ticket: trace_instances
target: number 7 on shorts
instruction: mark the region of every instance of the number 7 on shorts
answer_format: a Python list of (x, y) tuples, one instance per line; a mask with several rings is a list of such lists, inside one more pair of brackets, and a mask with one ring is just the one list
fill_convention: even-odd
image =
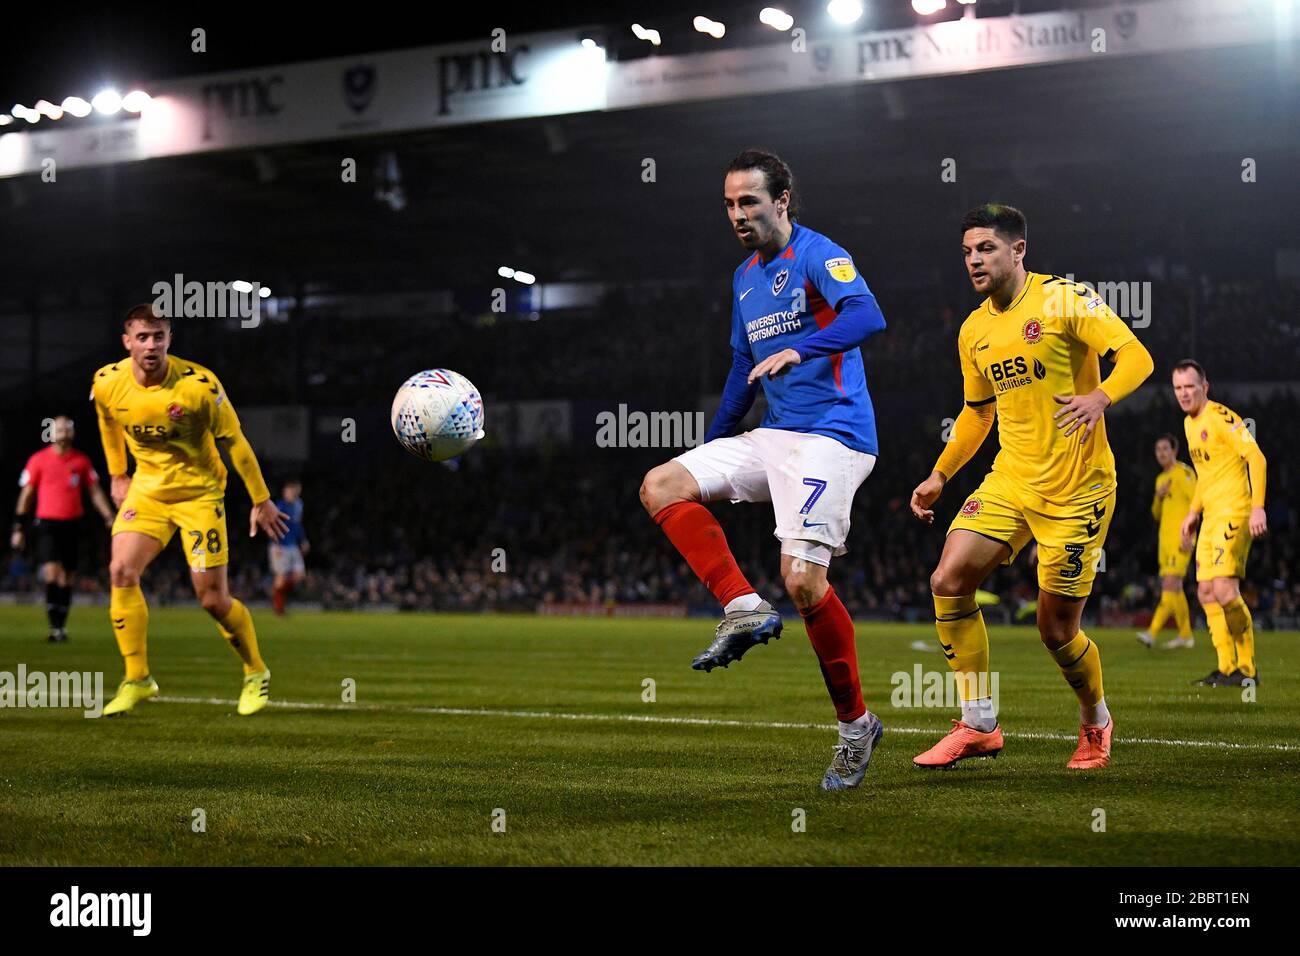
[(825, 490), (827, 485), (827, 481), (821, 479), (811, 478), (804, 478), (801, 482), (805, 485), (811, 486), (813, 489), (806, 502), (800, 510), (799, 514), (804, 515), (809, 514), (811, 510)]

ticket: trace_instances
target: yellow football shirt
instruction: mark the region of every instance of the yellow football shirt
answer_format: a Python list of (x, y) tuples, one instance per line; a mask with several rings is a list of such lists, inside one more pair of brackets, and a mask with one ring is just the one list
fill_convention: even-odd
[[(1158, 474), (1155, 479), (1155, 492), (1152, 505), (1152, 514), (1159, 524), (1159, 540), (1178, 542), (1181, 537), (1181, 525), (1188, 513), (1196, 489), (1197, 475), (1192, 467), (1181, 461), (1175, 461), (1171, 469)], [(1161, 488), (1168, 485), (1168, 493), (1161, 497)]]
[(1220, 403), (1208, 401), (1196, 418), (1186, 415), (1184, 424), (1189, 453), (1197, 471), (1200, 497), (1205, 518), (1210, 519), (1225, 515), (1247, 515), (1251, 512), (1252, 494), (1246, 459), (1257, 446), (1254, 437), (1238, 415)]
[[(175, 502), (224, 493), (228, 474), (215, 442), (241, 437), (240, 422), (217, 377), (206, 367), (169, 355), (167, 375), (159, 385), (144, 387), (136, 381), (129, 357), (100, 369), (93, 378), (91, 396), (94, 401), (110, 475), (124, 474), (127, 470), (126, 449), (137, 460), (131, 490), (162, 502)], [(255, 480), (263, 487), (248, 487), (254, 502), (270, 497), (258, 473)]]
[(1102, 497), (1115, 485), (1115, 463), (1107, 439), (1104, 419), (1098, 422), (1085, 442), (1082, 427), (1066, 438), (1053, 416), (1062, 406), (1053, 400), (1053, 394), (1080, 395), (1094, 391), (1101, 383), (1099, 355), (1109, 355), (1137, 339), (1131, 330), (1090, 287), (1054, 276), (1028, 273), (1023, 289), (1005, 311), (998, 312), (988, 299), (963, 322), (958, 339), (966, 402), (973, 406), (995, 401), (1001, 448), (991, 469), (1015, 482), (1027, 506), (1034, 507)]

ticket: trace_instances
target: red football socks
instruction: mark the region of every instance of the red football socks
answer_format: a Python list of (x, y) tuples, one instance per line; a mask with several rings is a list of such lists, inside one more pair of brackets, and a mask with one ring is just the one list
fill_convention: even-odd
[(846, 723), (857, 719), (865, 713), (866, 707), (862, 697), (857, 661), (854, 629), (852, 619), (832, 587), (828, 587), (826, 595), (814, 606), (801, 612), (812, 646), (818, 657), (825, 683), (836, 709), (838, 719)]
[(285, 609), (287, 596), (293, 591), (294, 587), (291, 583), (286, 582), (273, 588), (273, 607), (276, 614), (283, 614)]
[(729, 548), (723, 529), (707, 508), (697, 502), (677, 502), (662, 509), (652, 518), (662, 529), (698, 577), (724, 607), (732, 600), (755, 591), (740, 570)]

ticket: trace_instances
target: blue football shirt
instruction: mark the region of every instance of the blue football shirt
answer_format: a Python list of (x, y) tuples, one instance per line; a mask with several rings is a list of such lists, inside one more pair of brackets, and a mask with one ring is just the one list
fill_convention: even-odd
[[(765, 266), (759, 253), (753, 254), (736, 269), (733, 280), (732, 347), (742, 352), (748, 351), (756, 364), (773, 354), (794, 347), (834, 320), (840, 303), (848, 296), (872, 294), (845, 250), (820, 234), (795, 222), (788, 246)], [(823, 435), (859, 452), (878, 454), (875, 420), (860, 350), (855, 347), (846, 352), (805, 360), (778, 377), (761, 379), (769, 408), (760, 426)]]
[(296, 499), (292, 504), (281, 498), (275, 502), (277, 508), (282, 512), (288, 515), (287, 523), (288, 529), (279, 544), (286, 547), (295, 546), (300, 546), (305, 537), (302, 521), (303, 513), (303, 503), (301, 498)]

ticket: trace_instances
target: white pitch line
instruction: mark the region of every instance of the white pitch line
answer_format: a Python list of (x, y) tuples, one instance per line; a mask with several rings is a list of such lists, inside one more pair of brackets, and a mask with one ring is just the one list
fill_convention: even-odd
[[(362, 711), (392, 713), (412, 713), (445, 716), (509, 717), (515, 718), (729, 727), (749, 729), (783, 729), (828, 731), (838, 729), (836, 724), (748, 721), (727, 719), (619, 714), (603, 714), (441, 707), (397, 706), (312, 702), (296, 702), (273, 700), (267, 706), (276, 708), (339, 711)], [(1266, 750), (1284, 752), (1300, 751), (1300, 745), (1267, 742), (1249, 743), (1152, 738), (1120, 738), (1120, 743), (1234, 750)], [(216, 698), (158, 696), (147, 703), (159, 702), (235, 706), (238, 701)], [(1065, 741), (1077, 741), (1077, 735), (1011, 731), (1004, 731), (1004, 736), (1015, 739)], [(887, 733), (930, 735), (940, 733), (938, 728), (901, 727), (886, 723)]]

